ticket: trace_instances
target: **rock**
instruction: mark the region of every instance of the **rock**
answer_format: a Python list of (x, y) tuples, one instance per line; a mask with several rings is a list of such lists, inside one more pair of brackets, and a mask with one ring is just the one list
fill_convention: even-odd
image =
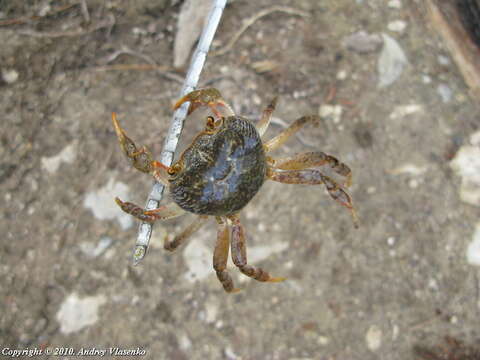
[(84, 328), (94, 324), (98, 321), (98, 313), (99, 307), (105, 303), (106, 299), (104, 295), (93, 296), (81, 298), (80, 299), (76, 293), (71, 293), (64, 301), (61, 305), (56, 317), (60, 325), (60, 331), (64, 334), (68, 334), (82, 330)]
[(382, 331), (378, 326), (374, 325), (372, 325), (368, 330), (366, 336), (365, 341), (366, 339), (367, 346), (371, 351), (375, 351), (379, 349), (382, 343)]
[(461, 200), (471, 205), (480, 206), (480, 146), (466, 145), (461, 147), (450, 163), (450, 165), (454, 172), (462, 178), (460, 187), (459, 188), (459, 192)]
[(448, 85), (441, 83), (443, 84), (439, 84), (437, 88), (437, 92), (440, 96), (442, 100), (443, 103), (447, 103), (451, 101), (453, 94), (452, 90), (451, 89)]
[(184, 351), (185, 351), (189, 350), (192, 346), (192, 343), (188, 336), (185, 334), (181, 334), (178, 338), (178, 340), (179, 348)]
[(3, 81), (8, 84), (12, 84), (14, 83), (18, 80), (19, 74), (15, 69), (3, 69), (1, 73)]
[(117, 219), (123, 230), (127, 229), (133, 225), (133, 217), (130, 215), (122, 211), (115, 202), (115, 196), (124, 199), (129, 198), (129, 189), (127, 185), (121, 182), (117, 182), (110, 178), (107, 184), (103, 187), (95, 191), (90, 192), (86, 194), (83, 205), (92, 211), (95, 217), (100, 220), (104, 220)]
[(423, 107), (421, 105), (417, 104), (410, 104), (408, 105), (400, 105), (394, 108), (393, 112), (391, 113), (389, 117), (393, 120), (405, 117), (405, 116), (413, 114), (418, 112), (423, 111)]
[(400, 76), (409, 63), (403, 50), (397, 41), (388, 35), (382, 34), (384, 44), (379, 58), (377, 67), (379, 76), (378, 88), (383, 88), (388, 86), (395, 82)]
[(236, 360), (240, 358), (234, 352), (232, 348), (228, 346), (224, 350), (224, 354), (228, 360)]
[(402, 32), (406, 29), (407, 25), (407, 24), (405, 21), (401, 20), (397, 20), (390, 22), (387, 26), (388, 30), (395, 32)]
[(333, 105), (325, 104), (320, 106), (319, 111), (319, 116), (323, 118), (331, 118), (335, 124), (340, 123), (342, 112), (343, 114), (343, 108), (339, 105)]
[[(183, 254), (186, 265), (188, 270), (184, 277), (187, 281), (193, 282), (206, 279), (209, 275), (214, 274), (211, 262), (212, 253), (212, 249), (205, 245), (205, 235), (199, 232), (194, 241), (189, 242), (185, 248)], [(214, 236), (211, 232), (205, 232), (204, 234)]]
[(360, 53), (369, 53), (377, 51), (382, 46), (383, 42), (382, 37), (377, 34), (369, 34), (364, 31), (359, 31), (347, 36), (343, 40), (343, 45), (349, 50), (354, 51)]
[(477, 223), (475, 231), (473, 235), (471, 243), (468, 245), (466, 254), (467, 260), (468, 263), (475, 266), (480, 266), (480, 222), (478, 223)]
[(61, 152), (54, 156), (50, 157), (42, 157), (41, 162), (42, 168), (51, 174), (55, 173), (63, 162), (68, 163), (73, 163), (76, 158), (77, 153), (76, 144), (72, 143), (65, 147)]
[(388, 7), (394, 9), (400, 9), (402, 6), (401, 2), (399, 1), (401, 0), (390, 0), (388, 3)]

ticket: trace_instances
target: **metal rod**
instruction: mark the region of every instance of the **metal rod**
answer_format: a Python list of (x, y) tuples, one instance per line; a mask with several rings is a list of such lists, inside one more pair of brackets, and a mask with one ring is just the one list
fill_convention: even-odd
[[(213, 5), (209, 13), (208, 18), (193, 56), (179, 98), (194, 90), (197, 85), (202, 70), (212, 41), (224, 10), (227, 0), (213, 0)], [(174, 113), (161, 156), (161, 162), (169, 167), (173, 160), (174, 154), (177, 147), (179, 138), (181, 134), (189, 103), (185, 103), (178, 109)], [(134, 265), (136, 265), (145, 257), (152, 232), (152, 224), (148, 223), (141, 223), (139, 227), (133, 258)], [(146, 209), (150, 210), (158, 208), (164, 192), (164, 186), (159, 183), (155, 183), (147, 200)]]

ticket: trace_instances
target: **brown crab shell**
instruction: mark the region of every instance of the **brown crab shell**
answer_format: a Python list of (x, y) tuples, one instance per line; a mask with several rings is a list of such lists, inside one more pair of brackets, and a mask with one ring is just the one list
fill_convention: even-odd
[(260, 136), (255, 127), (249, 120), (239, 116), (231, 116), (223, 119), (223, 123), (214, 134), (202, 133), (196, 137), (191, 146), (187, 148), (178, 161), (182, 166), (182, 170), (170, 180), (170, 193), (173, 201), (185, 210), (197, 214), (204, 215), (223, 216), (233, 214), (242, 209), (256, 194), (264, 182), (267, 168), (265, 154)]

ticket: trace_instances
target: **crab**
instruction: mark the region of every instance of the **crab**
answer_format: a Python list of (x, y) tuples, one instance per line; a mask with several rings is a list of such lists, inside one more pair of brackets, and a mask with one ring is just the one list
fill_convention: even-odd
[[(227, 269), (227, 261), (230, 247), (233, 262), (243, 274), (261, 282), (280, 282), (286, 278), (272, 276), (262, 268), (247, 264), (245, 229), (240, 220), (240, 212), (252, 199), (267, 180), (288, 184), (324, 185), (331, 197), (350, 211), (355, 227), (359, 226), (351, 198), (344, 188), (350, 187), (352, 175), (350, 168), (332, 156), (318, 151), (304, 153), (280, 159), (274, 159), (268, 155), (304, 126), (318, 121), (319, 117), (314, 115), (300, 117), (278, 135), (267, 141), (262, 140), (270, 122), (277, 100), (273, 99), (263, 112), (260, 121), (255, 125), (249, 120), (235, 114), (215, 87), (193, 91), (183, 97), (174, 105), (174, 110), (189, 101), (188, 115), (201, 106), (208, 106), (214, 115), (206, 117), (206, 126), (172, 165), (168, 166), (152, 159), (151, 153), (143, 146), (137, 146), (121, 127), (113, 112), (112, 121), (122, 149), (135, 168), (142, 172), (150, 174), (159, 182), (165, 185), (169, 191), (172, 202), (152, 210), (145, 210), (140, 206), (115, 198), (116, 202), (123, 211), (145, 222), (153, 222), (177, 217), (186, 213), (199, 215), (183, 232), (171, 239), (165, 238), (164, 248), (169, 251), (175, 250), (204, 225), (210, 217), (214, 217), (218, 225), (217, 237), (213, 257), (213, 268), (225, 291), (231, 293), (238, 291)], [(340, 184), (318, 170), (319, 166), (327, 166), (345, 180)]]

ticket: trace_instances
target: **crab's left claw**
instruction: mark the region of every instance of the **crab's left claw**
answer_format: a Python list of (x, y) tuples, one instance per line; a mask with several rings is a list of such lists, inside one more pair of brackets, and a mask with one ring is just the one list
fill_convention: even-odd
[[(223, 99), (220, 93), (217, 89), (213, 88), (207, 88), (193, 91), (189, 93), (180, 99), (174, 106), (174, 110), (178, 109), (182, 104), (186, 102), (190, 102), (187, 115), (189, 115), (198, 108), (202, 106), (208, 106), (212, 111), (214, 115), (218, 118), (225, 116), (234, 116), (234, 113), (232, 109)], [(225, 112), (223, 113), (221, 112), (219, 108)]]

